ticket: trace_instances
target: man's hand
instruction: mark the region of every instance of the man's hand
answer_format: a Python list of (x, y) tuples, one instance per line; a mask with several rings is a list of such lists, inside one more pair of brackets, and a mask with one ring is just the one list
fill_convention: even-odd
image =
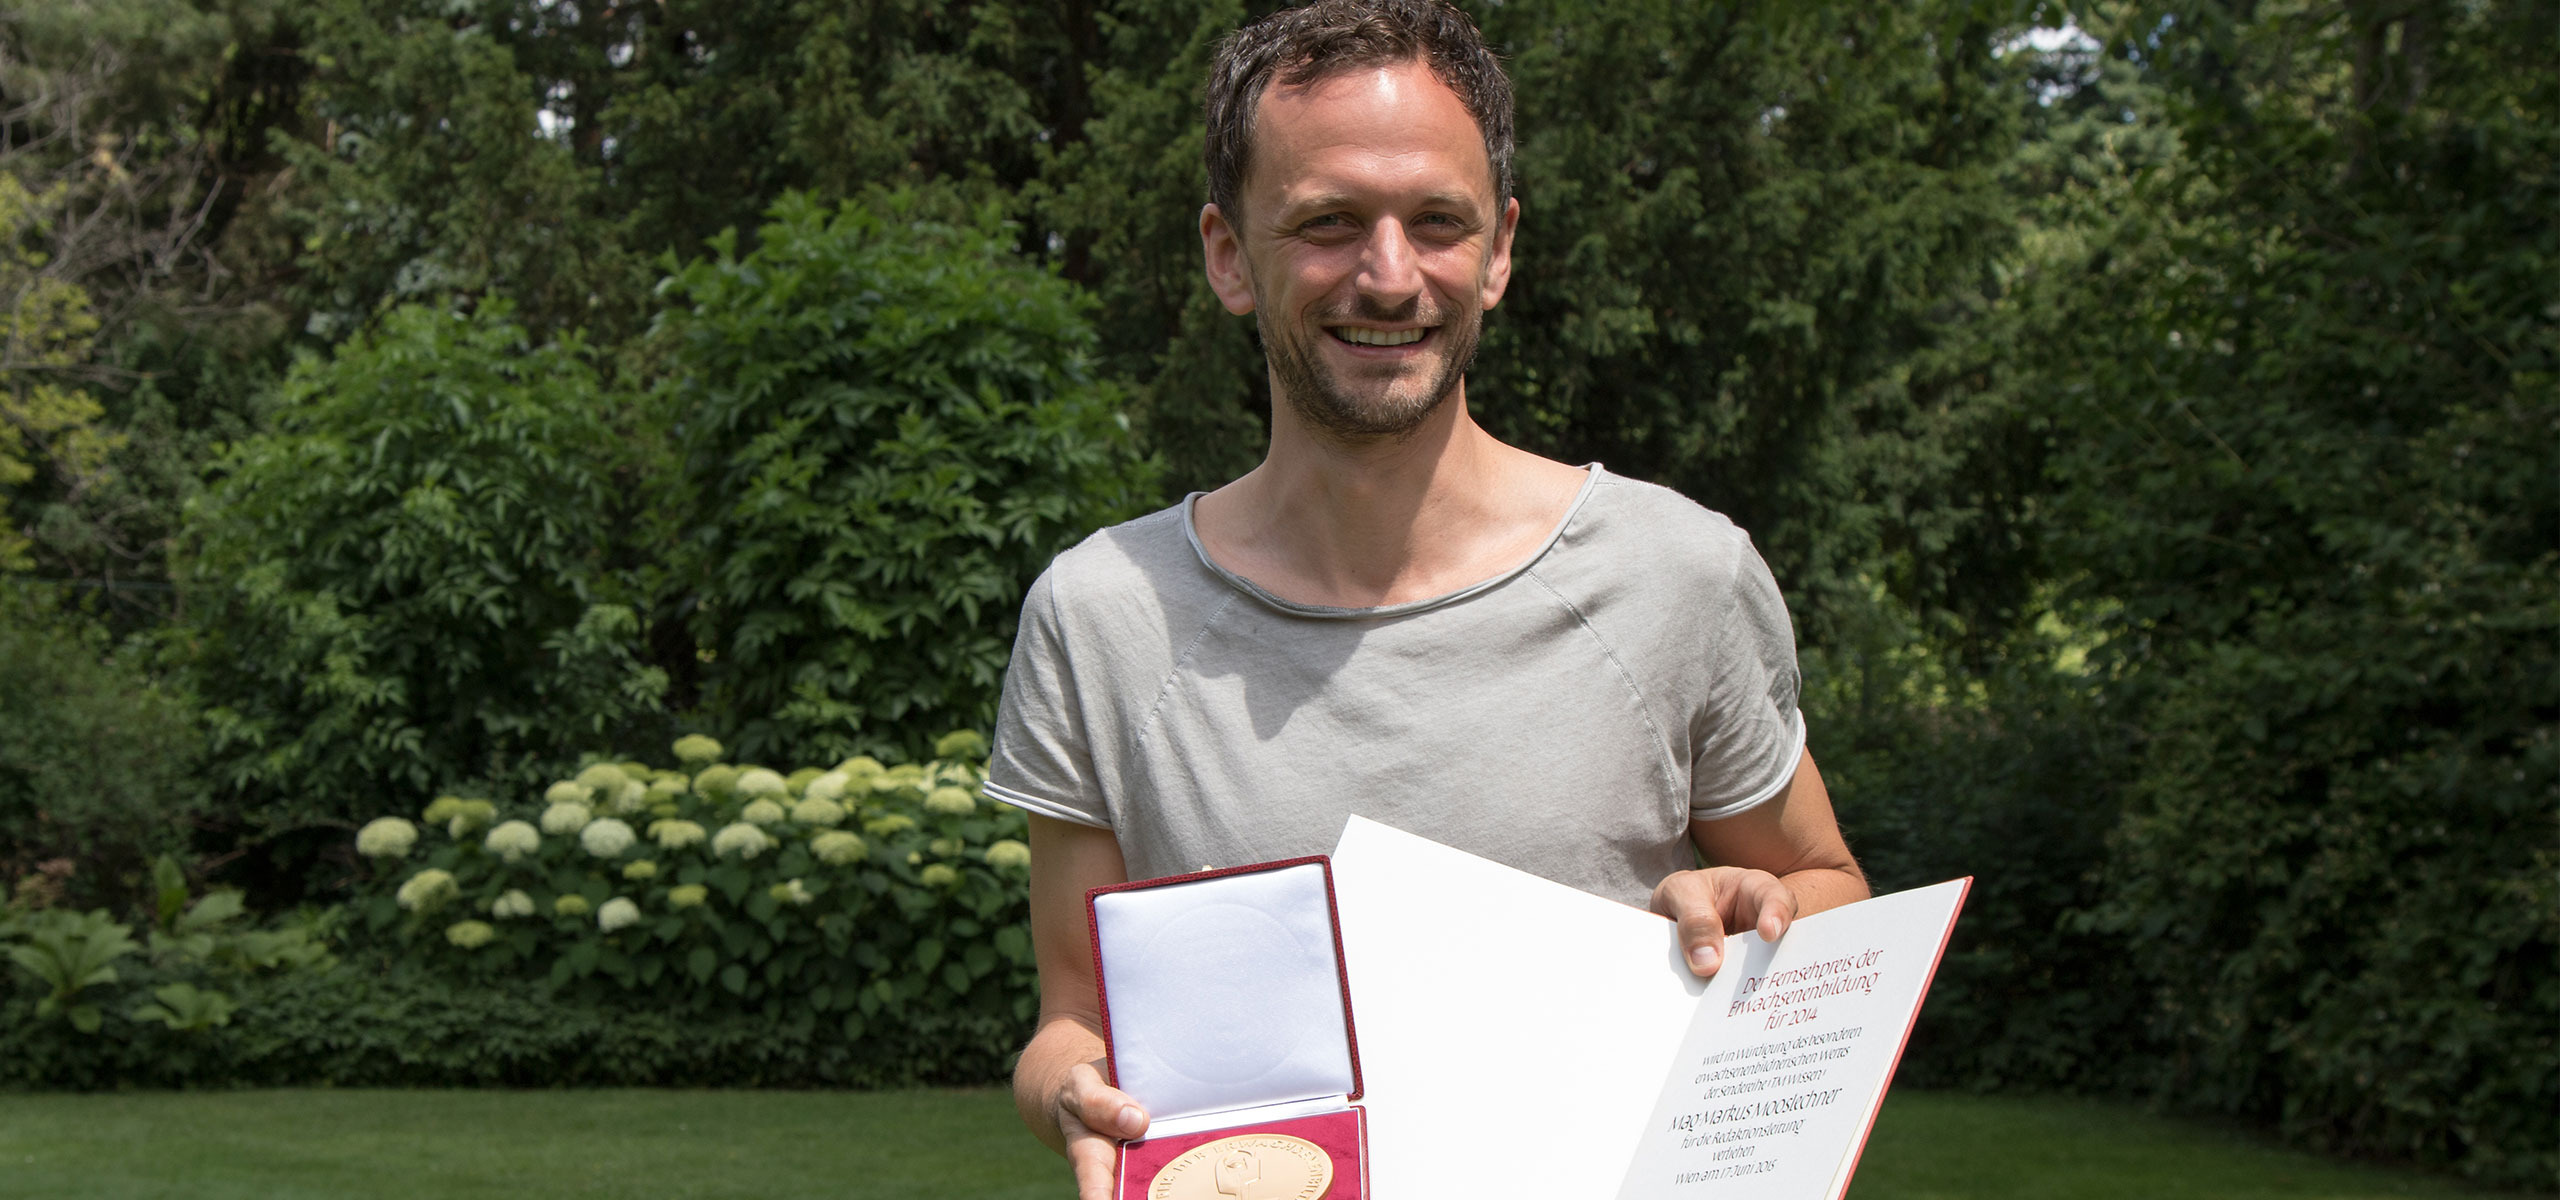
[(1810, 753), (1805, 752), (1789, 782), (1770, 800), (1731, 818), (1691, 823), (1691, 838), (1706, 861), (1722, 865), (1671, 874), (1652, 892), (1651, 909), (1675, 921), (1686, 961), (1697, 976), (1711, 976), (1723, 965), (1726, 932), (1753, 928), (1766, 940), (1775, 940), (1798, 918), (1868, 897), (1868, 887), (1841, 836), (1824, 785)]
[(1776, 876), (1763, 870), (1726, 866), (1679, 872), (1667, 877), (1652, 892), (1650, 910), (1674, 920), (1684, 957), (1695, 975), (1711, 977), (1723, 963), (1726, 930), (1755, 929), (1764, 940), (1776, 941), (1799, 913), (1795, 894)]
[(1079, 1063), (1069, 1069), (1055, 1096), (1056, 1124), (1064, 1142), (1062, 1149), (1073, 1170), (1080, 1200), (1112, 1200), (1118, 1142), (1142, 1136), (1150, 1119), (1133, 1098), (1106, 1083), (1096, 1063)]

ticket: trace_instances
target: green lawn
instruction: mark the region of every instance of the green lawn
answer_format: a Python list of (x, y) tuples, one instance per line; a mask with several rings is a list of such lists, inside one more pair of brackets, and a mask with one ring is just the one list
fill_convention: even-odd
[[(357, 1197), (824, 1197), (830, 1200), (1059, 1197), (1067, 1191), (1061, 1167), (1017, 1126), (1007, 1096), (990, 1090), (888, 1093), (599, 1091), (507, 1092), (302, 1090), (282, 1092), (0, 1096), (0, 1196), (248, 1198)], [(1889, 1103), (1851, 1191), (1856, 1200), (2227, 1197), (2249, 1200), (2363, 1200), (2386, 1197), (2492, 1197), (2421, 1176), (2342, 1165), (2099, 1102), (1903, 1093)]]

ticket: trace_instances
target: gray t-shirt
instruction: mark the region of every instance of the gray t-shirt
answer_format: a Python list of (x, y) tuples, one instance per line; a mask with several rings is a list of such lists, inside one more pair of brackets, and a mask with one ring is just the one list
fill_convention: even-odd
[(1192, 501), (1097, 533), (1058, 557), (1028, 593), (1005, 686), (985, 793), (1051, 818), (1114, 830), (1132, 879), (1330, 851), (1353, 812), (1638, 907), (1663, 876), (1692, 866), (1688, 822), (1734, 815), (1771, 797), (1790, 779), (1804, 742), (1791, 626), (1774, 581), (1744, 532), (1727, 519), (1661, 487), (1609, 475), (1596, 465), (1570, 509), (1538, 553), (1504, 574), (1438, 598), (1366, 610), (1290, 604), (1211, 562), (1191, 525)]

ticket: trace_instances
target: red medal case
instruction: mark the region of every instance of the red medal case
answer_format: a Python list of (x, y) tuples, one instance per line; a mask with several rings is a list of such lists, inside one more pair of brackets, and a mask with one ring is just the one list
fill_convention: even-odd
[(1366, 1133), (1356, 1040), (1329, 860), (1314, 856), (1096, 888), (1086, 902), (1112, 1082), (1142, 1103), (1152, 1118), (1147, 1137), (1122, 1145), (1115, 1194), (1122, 1200), (1147, 1200), (1155, 1175), (1180, 1155), (1211, 1141), (1248, 1134), (1281, 1134), (1315, 1144), (1332, 1159), (1333, 1181), (1321, 1200), (1367, 1200)]

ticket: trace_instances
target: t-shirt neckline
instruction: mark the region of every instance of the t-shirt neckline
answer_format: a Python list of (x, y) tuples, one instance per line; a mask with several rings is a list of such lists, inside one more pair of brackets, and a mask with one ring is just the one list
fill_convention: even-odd
[(1586, 478), (1569, 505), (1537, 548), (1518, 562), (1490, 577), (1437, 596), (1391, 605), (1372, 607), (1343, 607), (1301, 604), (1278, 596), (1213, 560), (1200, 538), (1195, 525), (1195, 504), (1206, 492), (1195, 491), (1186, 495), (1180, 505), (1180, 527), (1202, 566), (1233, 587), (1269, 607), (1291, 615), (1326, 620), (1380, 619), (1409, 615), (1460, 602), (1494, 588), (1529, 570), (1549, 553), (1570, 526), (1605, 474), (1602, 463), (1585, 463)]

